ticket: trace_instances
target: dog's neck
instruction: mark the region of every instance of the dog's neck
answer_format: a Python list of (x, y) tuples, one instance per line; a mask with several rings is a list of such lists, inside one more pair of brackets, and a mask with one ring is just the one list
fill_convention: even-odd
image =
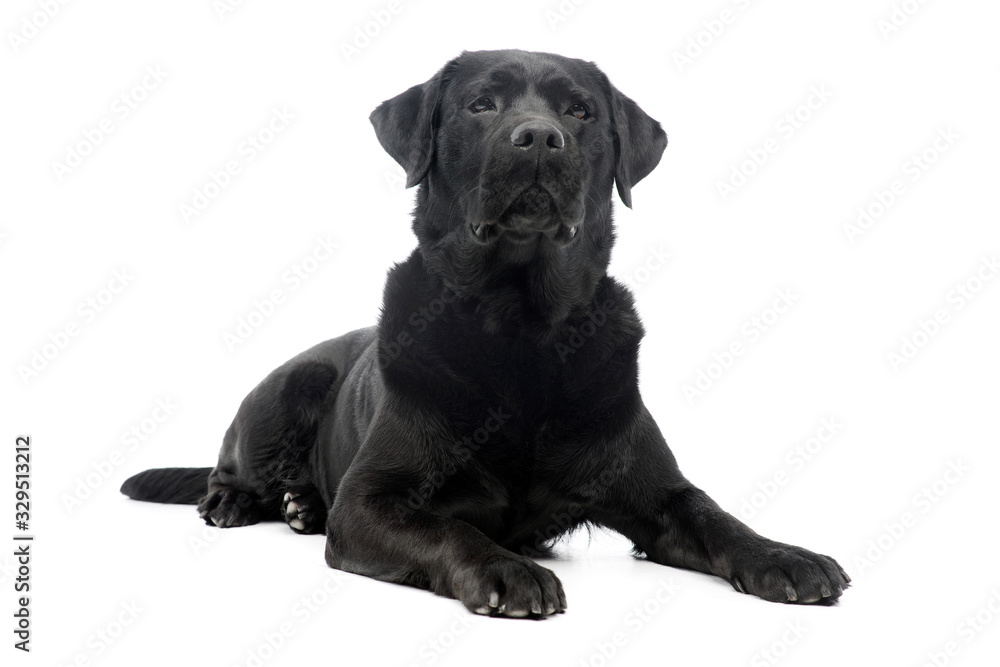
[[(545, 257), (542, 261), (515, 266), (497, 266), (496, 252), (482, 251), (466, 258), (448, 257), (447, 253), (423, 253), (428, 270), (463, 301), (476, 303), (476, 313), (481, 317), (484, 331), (490, 334), (518, 330), (533, 337), (545, 339), (548, 333), (567, 319), (573, 310), (587, 306), (591, 302), (598, 281), (605, 275), (605, 271), (570, 265), (543, 251), (538, 252)], [(482, 266), (496, 266), (495, 270), (487, 275), (482, 274)]]
[(505, 332), (543, 342), (547, 342), (574, 311), (585, 310), (591, 305), (598, 282), (606, 275), (613, 239), (610, 201), (604, 210), (595, 211), (582, 226), (580, 237), (566, 247), (543, 242), (524, 248), (510, 248), (502, 239), (491, 244), (480, 244), (470, 237), (463, 221), (433, 224), (419, 217), (434, 213), (418, 205), (413, 228), (420, 242), (418, 250), (429, 279), (448, 290), (465, 303), (472, 304), (485, 332), (492, 335)]

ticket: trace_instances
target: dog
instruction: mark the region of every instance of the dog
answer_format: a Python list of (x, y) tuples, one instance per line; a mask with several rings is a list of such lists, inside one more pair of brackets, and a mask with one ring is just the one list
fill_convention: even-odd
[(274, 370), (245, 398), (225, 436), (216, 467), (151, 469), (126, 480), (121, 492), (144, 501), (195, 504), (206, 523), (225, 528), (283, 519), (295, 533), (326, 533), (325, 561), (333, 568), (448, 595), (476, 614), (537, 619), (566, 611), (566, 595), (554, 572), (537, 564), (560, 535), (589, 524), (621, 532), (648, 561), (722, 576), (738, 591), (776, 602), (832, 604), (851, 582), (835, 559), (764, 538), (726, 512), (684, 477), (638, 391), (638, 349), (644, 331), (627, 288), (606, 274), (614, 238), (612, 219), (613, 188), (629, 208), (632, 188), (657, 166), (668, 142), (664, 129), (590, 62), (544, 53), (509, 50), (463, 52), (428, 80), (379, 105), (370, 116), (379, 143), (405, 169), (407, 187), (417, 186), (413, 225), (418, 244), (412, 255), (388, 272), (378, 324), (319, 344)]

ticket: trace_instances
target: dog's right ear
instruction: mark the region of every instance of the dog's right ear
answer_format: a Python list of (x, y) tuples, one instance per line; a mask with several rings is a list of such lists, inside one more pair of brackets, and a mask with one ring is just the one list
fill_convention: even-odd
[(425, 83), (414, 86), (399, 95), (380, 104), (369, 117), (381, 145), (404, 169), (407, 175), (406, 188), (411, 187), (421, 182), (429, 169), (434, 156), (439, 104), (445, 68)]

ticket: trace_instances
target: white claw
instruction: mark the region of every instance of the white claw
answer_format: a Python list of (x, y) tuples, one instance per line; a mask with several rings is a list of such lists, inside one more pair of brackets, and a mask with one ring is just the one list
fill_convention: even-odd
[(494, 591), (490, 593), (489, 600), (489, 606), (493, 608), (497, 608), (499, 601), (498, 591)]
[(523, 609), (518, 609), (516, 610), (511, 610), (506, 612), (507, 616), (515, 618), (523, 618), (528, 616), (529, 612)]
[(290, 521), (289, 524), (292, 528), (299, 530), (304, 530), (305, 524), (301, 519), (297, 518)]

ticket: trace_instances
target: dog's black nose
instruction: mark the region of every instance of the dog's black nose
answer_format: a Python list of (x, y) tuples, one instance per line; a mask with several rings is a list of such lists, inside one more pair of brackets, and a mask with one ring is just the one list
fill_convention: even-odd
[(565, 144), (564, 137), (558, 127), (547, 121), (539, 119), (534, 119), (519, 124), (513, 131), (510, 138), (513, 145), (524, 148), (529, 148), (537, 142), (539, 146), (545, 146), (551, 149), (562, 149)]

